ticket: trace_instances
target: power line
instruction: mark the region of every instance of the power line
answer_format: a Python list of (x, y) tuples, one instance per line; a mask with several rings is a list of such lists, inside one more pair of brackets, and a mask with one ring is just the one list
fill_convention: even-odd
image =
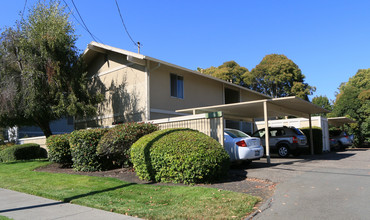
[(25, 2), (21, 16), (22, 20), (23, 18), (23, 16), (26, 8), (27, 2), (27, 0), (25, 0)]
[[(77, 22), (77, 23), (81, 25), (84, 30), (89, 33), (89, 31), (79, 20), (74, 14), (69, 6), (65, 0), (63, 0), (63, 1), (70, 12)], [(94, 35), (93, 40), (95, 36), (95, 38), (98, 40), (100, 41), (98, 42), (102, 42), (99, 38), (91, 33), (93, 35), (93, 37)]]
[(81, 20), (87, 31), (94, 40), (94, 41), (98, 42), (94, 36), (89, 30), (83, 19), (78, 10), (74, 2), (74, 0), (71, 0), (73, 5), (77, 12)]
[(121, 19), (122, 23), (127, 34), (133, 43), (134, 45), (138, 47), (138, 45), (132, 38), (127, 29), (122, 16), (117, 0), (115, 0), (116, 5)]

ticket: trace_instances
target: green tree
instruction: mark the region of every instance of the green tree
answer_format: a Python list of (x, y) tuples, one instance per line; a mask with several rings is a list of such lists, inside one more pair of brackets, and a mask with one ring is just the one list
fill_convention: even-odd
[(242, 67), (237, 63), (234, 61), (228, 61), (217, 67), (211, 67), (206, 69), (202, 69), (198, 67), (197, 70), (202, 73), (213, 76), (220, 79), (239, 85), (243, 86), (244, 84), (244, 80), (245, 74), (249, 73), (248, 69), (244, 67)]
[(329, 116), (346, 116), (353, 119), (358, 123), (352, 124), (348, 127), (350, 133), (354, 133), (355, 137), (355, 142), (353, 143), (357, 146), (362, 146), (365, 141), (370, 142), (370, 69), (361, 69), (346, 83), (342, 83), (336, 96), (336, 99), (334, 104), (333, 111)]
[(61, 6), (59, 1), (52, 1), (48, 3), (39, 2), (30, 9), (27, 19), (17, 22), (16, 28), (7, 28), (1, 33), (0, 58), (0, 126), (27, 125), (38, 125), (47, 137), (52, 134), (49, 124), (52, 121), (68, 115), (93, 115), (96, 111), (94, 105), (101, 100), (99, 95), (90, 95), (87, 90), (87, 79), (80, 56), (75, 44), (77, 38), (74, 32), (74, 28), (69, 20), (69, 16)]
[(300, 68), (291, 60), (284, 55), (270, 54), (271, 55), (266, 55), (263, 59), (250, 73), (245, 75), (244, 80), (247, 87), (254, 90), (273, 97), (282, 97), (295, 95), (305, 100), (308, 100), (308, 95), (310, 95), (315, 91), (315, 87), (313, 87), (304, 82), (305, 77), (302, 73)]
[[(321, 96), (316, 96), (312, 99), (312, 103), (317, 105), (327, 110), (331, 111), (333, 110), (333, 106), (331, 105), (329, 100), (326, 96), (322, 96), (320, 95)], [(328, 114), (326, 113), (321, 113), (316, 115), (325, 116)]]

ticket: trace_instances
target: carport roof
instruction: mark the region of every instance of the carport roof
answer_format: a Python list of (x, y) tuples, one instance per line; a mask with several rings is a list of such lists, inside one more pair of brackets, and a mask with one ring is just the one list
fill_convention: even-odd
[(357, 122), (353, 120), (346, 117), (335, 117), (331, 118), (328, 118), (328, 122), (330, 125), (337, 126), (343, 126), (341, 125), (351, 123), (355, 123)]
[(268, 117), (283, 116), (294, 116), (308, 118), (310, 114), (322, 113), (326, 113), (330, 111), (309, 102), (294, 96), (289, 96), (291, 97), (286, 97), (260, 100), (244, 102), (228, 104), (210, 106), (193, 108), (178, 110), (175, 112), (187, 113), (191, 114), (206, 113), (221, 111), (226, 119), (241, 120), (251, 121), (256, 118), (264, 118), (263, 102), (267, 102), (268, 110)]

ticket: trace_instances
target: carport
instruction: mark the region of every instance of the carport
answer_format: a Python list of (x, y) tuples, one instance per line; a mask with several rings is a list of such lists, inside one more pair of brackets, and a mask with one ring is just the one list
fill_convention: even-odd
[(270, 163), (269, 134), (268, 119), (279, 116), (292, 116), (308, 118), (309, 122), (310, 132), (311, 154), (313, 154), (313, 142), (312, 129), (311, 114), (326, 113), (329, 111), (309, 102), (294, 96), (286, 97), (252, 101), (235, 103), (202, 107), (178, 110), (176, 112), (192, 114), (208, 113), (221, 111), (225, 119), (253, 122), (257, 119), (264, 118), (265, 128), (265, 134), (266, 152), (267, 162)]
[(342, 127), (342, 130), (344, 130), (343, 128), (344, 124), (356, 123), (357, 122), (349, 118), (345, 117), (331, 117), (333, 118), (328, 118), (328, 124), (336, 127)]

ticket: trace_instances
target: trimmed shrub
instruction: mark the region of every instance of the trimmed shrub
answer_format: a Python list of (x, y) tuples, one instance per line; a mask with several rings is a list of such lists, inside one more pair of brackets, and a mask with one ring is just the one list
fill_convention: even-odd
[(106, 162), (105, 165), (108, 168), (114, 166), (126, 166), (130, 165), (129, 158), (129, 150), (132, 144), (136, 142), (140, 138), (145, 135), (153, 132), (159, 129), (156, 125), (146, 123), (127, 123), (118, 125), (106, 132), (100, 141), (97, 148), (97, 152), (100, 157), (104, 158)]
[(214, 181), (223, 177), (227, 174), (230, 164), (230, 160), (229, 156), (222, 146), (214, 139), (200, 132), (189, 129), (166, 129), (154, 132), (141, 138), (132, 145), (130, 153), (132, 162), (137, 175), (142, 179), (151, 181), (162, 182), (172, 182), (176, 183), (181, 182), (189, 184), (196, 183), (205, 183)]
[[(319, 127), (313, 126), (312, 128), (313, 140), (314, 150), (314, 154), (322, 154), (323, 150), (322, 136), (322, 129)], [(300, 128), (300, 130), (306, 135), (308, 144), (310, 149), (311, 144), (310, 143), (310, 131), (309, 127)], [(311, 150), (309, 150), (310, 153)]]
[(50, 161), (58, 163), (63, 165), (64, 166), (71, 166), (72, 164), (72, 159), (69, 141), (69, 134), (62, 134), (60, 135), (53, 135), (47, 138), (46, 143), (47, 147), (49, 151), (48, 153), (49, 159)]
[(7, 162), (19, 160), (27, 160), (32, 159), (45, 158), (47, 157), (47, 153), (45, 149), (41, 148), (39, 144), (32, 144), (15, 145), (5, 149), (0, 152), (0, 160), (3, 162)]
[(7, 148), (14, 146), (15, 144), (11, 142), (1, 145), (0, 146), (0, 151), (1, 151)]
[(97, 171), (102, 169), (101, 162), (96, 152), (97, 146), (101, 138), (109, 129), (87, 129), (85, 130), (79, 130), (73, 131), (70, 135), (69, 140), (73, 165), (72, 167), (77, 171), (83, 171), (88, 172), (93, 171)]

